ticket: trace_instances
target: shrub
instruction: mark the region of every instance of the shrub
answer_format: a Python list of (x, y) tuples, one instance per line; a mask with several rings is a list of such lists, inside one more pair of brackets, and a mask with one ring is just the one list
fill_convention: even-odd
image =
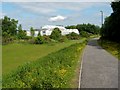
[(39, 36), (35, 38), (35, 44), (43, 44), (44, 43), (43, 38), (42, 36)]
[(80, 39), (80, 36), (77, 34), (73, 32), (71, 33), (66, 35), (68, 39), (72, 40), (76, 40)]
[(50, 37), (45, 35), (43, 37), (43, 42), (46, 43), (50, 43), (51, 41)]
[(69, 39), (65, 36), (62, 36), (59, 41), (60, 42), (64, 42), (68, 40)]
[(81, 31), (80, 34), (82, 37), (86, 37), (86, 38), (90, 37), (90, 34), (89, 33), (85, 31)]
[(14, 37), (10, 36), (11, 35), (5, 32), (3, 32), (2, 43), (3, 45), (13, 42)]
[(54, 29), (51, 34), (50, 37), (52, 39), (56, 40), (60, 40), (60, 39), (62, 35), (61, 34), (61, 30), (60, 32), (59, 28), (54, 28)]

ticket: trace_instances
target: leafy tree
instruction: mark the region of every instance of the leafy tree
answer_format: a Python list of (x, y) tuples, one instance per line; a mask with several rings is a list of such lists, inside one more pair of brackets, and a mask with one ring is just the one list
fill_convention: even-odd
[(13, 37), (15, 37), (17, 33), (17, 25), (18, 21), (14, 19), (10, 19), (10, 18), (6, 16), (2, 19), (1, 20), (2, 25), (1, 23), (0, 26), (2, 29), (2, 44), (6, 44), (12, 42), (13, 41)]
[(71, 33), (66, 35), (68, 39), (72, 40), (76, 40), (80, 39), (80, 35), (77, 34), (73, 32)]
[(80, 34), (80, 36), (88, 38), (90, 35), (91, 34), (85, 31), (81, 31)]
[(42, 36), (37, 36), (35, 39), (35, 44), (43, 44), (44, 43), (43, 38)]
[(76, 29), (76, 25), (73, 25), (69, 26), (64, 27), (67, 29)]
[(33, 27), (30, 28), (31, 36), (34, 37), (35, 33), (34, 29), (33, 28)]
[(38, 36), (41, 36), (40, 30), (38, 33)]
[(113, 2), (112, 1), (111, 6), (113, 10), (113, 14), (112, 12), (111, 15), (105, 19), (104, 25), (102, 26), (101, 30), (101, 34), (102, 38), (108, 39), (113, 41), (120, 42), (120, 32), (119, 28), (120, 24), (120, 1), (118, 2)]
[(24, 30), (22, 30), (22, 26), (21, 23), (18, 27), (18, 34), (17, 35), (18, 39), (25, 39), (26, 37), (26, 31)]
[[(67, 29), (78, 29), (79, 33), (81, 33), (81, 32), (83, 33), (86, 32), (91, 34), (99, 34), (100, 33), (100, 27), (95, 25), (97, 25), (89, 24), (89, 23), (88, 24), (77, 24), (78, 25), (66, 26)], [(85, 31), (83, 32), (83, 31)], [(83, 35), (84, 36), (84, 35)]]
[(54, 29), (51, 34), (50, 37), (52, 39), (56, 40), (60, 40), (61, 36), (62, 36), (61, 33), (60, 29), (58, 28), (54, 28)]
[(17, 27), (18, 21), (14, 19), (10, 19), (9, 17), (5, 16), (2, 20), (2, 32), (7, 32), (7, 33), (11, 35), (9, 36), (15, 36), (17, 33)]

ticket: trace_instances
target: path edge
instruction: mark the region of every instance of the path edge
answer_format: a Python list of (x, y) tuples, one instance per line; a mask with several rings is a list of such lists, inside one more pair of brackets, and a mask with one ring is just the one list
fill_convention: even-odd
[(79, 79), (79, 84), (78, 88), (81, 88), (81, 81), (82, 75), (82, 71), (83, 59), (85, 51), (87, 44), (83, 50), (81, 60), (80, 68), (79, 72), (80, 70)]

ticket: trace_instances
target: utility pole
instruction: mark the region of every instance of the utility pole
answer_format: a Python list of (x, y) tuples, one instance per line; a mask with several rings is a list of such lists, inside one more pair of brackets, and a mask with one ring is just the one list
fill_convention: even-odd
[(103, 25), (103, 11), (99, 11), (101, 12), (101, 28)]

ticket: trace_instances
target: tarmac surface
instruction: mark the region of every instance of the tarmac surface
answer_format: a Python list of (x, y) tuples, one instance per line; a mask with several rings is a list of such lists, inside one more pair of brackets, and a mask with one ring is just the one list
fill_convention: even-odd
[(100, 47), (97, 42), (98, 39), (97, 38), (95, 39), (91, 39), (88, 43), (84, 51), (83, 57), (82, 60), (83, 60), (82, 63), (81, 80), (80, 84), (80, 88), (118, 88), (118, 59), (113, 56), (109, 53)]

